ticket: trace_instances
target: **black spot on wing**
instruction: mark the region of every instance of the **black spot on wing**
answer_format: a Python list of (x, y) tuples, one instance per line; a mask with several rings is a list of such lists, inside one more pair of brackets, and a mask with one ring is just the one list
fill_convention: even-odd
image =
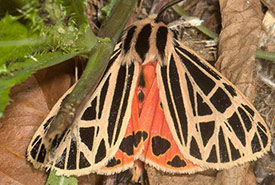
[(106, 150), (105, 141), (102, 139), (98, 148), (97, 153), (95, 157), (95, 163), (97, 163), (104, 159), (106, 156)]
[(135, 133), (134, 138), (134, 146), (137, 148), (141, 141), (142, 138), (144, 142), (147, 138), (148, 136), (148, 135), (145, 131), (141, 132), (142, 131), (139, 131)]
[(193, 87), (189, 78), (187, 74), (185, 72), (185, 76), (187, 84), (188, 92), (192, 108), (193, 114), (195, 117), (196, 115), (195, 103), (194, 96), (194, 92)]
[[(207, 96), (215, 86), (215, 82), (210, 78), (203, 72), (193, 63), (183, 55), (183, 54), (176, 50), (177, 53), (180, 57), (182, 63), (186, 68), (190, 74), (193, 78), (195, 82), (204, 93)], [(182, 51), (182, 47), (180, 50)]]
[(238, 107), (238, 110), (240, 114), (244, 124), (247, 131), (248, 133), (249, 131), (252, 127), (252, 123), (249, 117), (246, 113), (242, 108)]
[(127, 106), (129, 106), (129, 102), (133, 101), (131, 100), (129, 100), (130, 91), (132, 86), (132, 83), (134, 75), (134, 71), (135, 67), (133, 63), (131, 63), (131, 64), (128, 68), (127, 81), (123, 102), (122, 100), (122, 105), (120, 113), (120, 117), (119, 118), (117, 127), (116, 132), (115, 140), (114, 141), (114, 145), (117, 141), (120, 133), (121, 133), (121, 129), (122, 123), (124, 119)]
[(106, 166), (107, 167), (113, 167), (117, 165), (121, 164), (121, 160), (119, 159), (117, 160), (114, 156), (108, 163)]
[(190, 148), (190, 155), (191, 155), (196, 158), (199, 159), (203, 159), (201, 157), (201, 153), (199, 149), (198, 145), (194, 137), (193, 136), (191, 141)]
[(257, 130), (260, 136), (263, 146), (263, 147), (267, 147), (266, 146), (268, 142), (268, 139), (267, 135), (263, 132), (261, 127), (259, 127), (259, 121), (258, 123)]
[(216, 147), (214, 144), (210, 152), (208, 159), (205, 161), (212, 163), (217, 163), (217, 158)]
[(168, 28), (164, 26), (162, 26), (158, 28), (156, 36), (156, 44), (158, 51), (158, 52), (162, 58), (163, 58), (165, 54), (165, 50), (167, 39), (168, 32)]
[(232, 160), (234, 161), (240, 158), (241, 156), (239, 150), (235, 148), (235, 147), (229, 139), (229, 143), (231, 155)]
[(224, 91), (219, 87), (210, 99), (210, 100), (215, 107), (219, 112), (224, 113), (225, 111), (232, 103), (230, 99)]
[(237, 94), (235, 90), (232, 86), (225, 83), (223, 83), (223, 84), (225, 88), (230, 94), (232, 97), (237, 96)]
[(197, 98), (197, 106), (198, 114), (199, 116), (210, 115), (213, 113), (209, 106), (208, 107), (207, 103), (203, 102), (203, 100), (201, 96), (197, 93), (196, 92)]
[(148, 137), (148, 133), (144, 131), (143, 130), (142, 135), (143, 141), (147, 141), (146, 140)]
[(219, 145), (219, 149), (220, 159), (221, 163), (224, 163), (229, 161), (228, 151), (226, 145), (224, 135), (222, 130), (220, 126), (220, 130), (218, 136), (219, 142), (218, 140)]
[(58, 158), (58, 161), (55, 165), (55, 167), (62, 169), (66, 168), (65, 167), (65, 162), (67, 149), (65, 149), (62, 154), (60, 158)]
[(144, 73), (144, 69), (142, 69), (140, 73), (138, 83), (138, 87), (145, 87), (146, 86), (145, 81)]
[(181, 84), (180, 84), (178, 71), (176, 66), (175, 63), (173, 55), (172, 55), (170, 59), (169, 73), (171, 88), (175, 105), (177, 110), (176, 113), (178, 113), (179, 120), (181, 128), (181, 129), (185, 143), (186, 145), (187, 141), (187, 134), (188, 128), (186, 112), (185, 107), (183, 103), (183, 96), (181, 90)]
[(80, 130), (79, 128), (81, 142), (82, 142), (90, 149), (88, 150), (92, 150), (93, 144), (94, 139), (95, 129), (94, 127), (80, 127)]
[(106, 97), (107, 92), (109, 85), (110, 75), (109, 75), (104, 84), (101, 90), (100, 94), (99, 98), (100, 96), (99, 103), (98, 118), (99, 119), (101, 119), (102, 112), (104, 104)]
[(76, 169), (76, 161), (77, 149), (76, 138), (74, 137), (72, 137), (70, 146), (69, 155), (67, 163), (67, 169), (69, 170)]
[(83, 152), (80, 152), (79, 164), (79, 168), (81, 169), (86, 168), (90, 166), (91, 166), (91, 165), (85, 156)]
[(135, 135), (133, 144), (136, 149), (137, 147), (141, 141), (142, 136), (142, 132), (140, 131), (139, 131), (135, 133)]
[(177, 48), (191, 59), (198, 65), (201, 67), (213, 77), (217, 80), (220, 80), (221, 79), (220, 75), (219, 75), (214, 71), (211, 69), (205, 64), (195, 55), (189, 52), (189, 51), (182, 48), (178, 46), (177, 47)]
[(253, 117), (255, 113), (249, 106), (242, 104), (241, 104), (246, 110), (247, 111), (249, 112), (252, 117)]
[(97, 101), (97, 97), (91, 102), (91, 106), (88, 107), (84, 112), (81, 118), (81, 120), (89, 121), (91, 120), (95, 120), (96, 118), (96, 113)]
[(167, 68), (166, 66), (162, 66), (161, 69), (161, 74), (163, 85), (164, 85), (165, 93), (168, 105), (170, 115), (171, 115), (176, 132), (180, 142), (181, 142), (181, 144), (183, 143), (179, 128), (177, 120), (175, 113), (174, 107), (172, 103), (172, 99), (170, 93), (169, 87), (168, 84), (169, 84), (167, 76)]
[(201, 137), (203, 141), (204, 146), (206, 146), (206, 145), (211, 137), (212, 137), (214, 132), (215, 126), (215, 121), (212, 121), (208, 122), (200, 122), (199, 124), (201, 135)]
[(163, 154), (166, 153), (171, 146), (170, 142), (166, 139), (159, 136), (154, 136), (152, 139), (152, 151), (154, 155), (158, 156)]
[(130, 49), (131, 43), (132, 43), (132, 39), (136, 29), (136, 26), (134, 26), (128, 30), (126, 37), (124, 41), (123, 47), (125, 55)]
[(149, 39), (150, 36), (152, 31), (152, 28), (150, 24), (148, 24), (144, 26), (138, 35), (135, 47), (136, 51), (140, 57), (142, 61), (143, 62), (148, 51), (150, 46)]
[(185, 167), (186, 166), (186, 162), (184, 160), (180, 159), (180, 158), (177, 154), (172, 160), (167, 162), (167, 164), (171, 166), (176, 168)]
[(40, 150), (39, 154), (38, 155), (37, 161), (41, 163), (44, 163), (46, 154), (46, 149), (44, 144), (42, 144)]
[(251, 142), (251, 146), (253, 153), (255, 153), (261, 151), (261, 146), (257, 135), (256, 132)]
[(238, 137), (244, 147), (246, 144), (246, 139), (245, 139), (246, 137), (243, 127), (239, 118), (236, 112), (228, 119), (228, 122), (236, 135)]
[(145, 98), (145, 96), (142, 90), (141, 89), (138, 93), (138, 100), (139, 102), (143, 102)]
[(125, 137), (122, 141), (119, 148), (120, 148), (121, 151), (125, 153), (129, 156), (133, 155), (134, 147), (133, 149), (134, 145), (134, 136), (132, 135), (128, 135), (130, 136)]
[(126, 65), (124, 65), (120, 67), (116, 81), (116, 85), (113, 97), (109, 116), (108, 121), (108, 125), (107, 129), (108, 133), (108, 141), (110, 146), (111, 146), (113, 138), (115, 125), (116, 125), (119, 107), (121, 103), (121, 101), (124, 91), (125, 87), (126, 75)]
[[(36, 157), (39, 147), (41, 143), (42, 139), (39, 135), (36, 139), (39, 138), (39, 139), (35, 144), (34, 146), (32, 145), (33, 146), (31, 152), (30, 153), (33, 159), (36, 159)], [(33, 143), (34, 145), (34, 142)]]

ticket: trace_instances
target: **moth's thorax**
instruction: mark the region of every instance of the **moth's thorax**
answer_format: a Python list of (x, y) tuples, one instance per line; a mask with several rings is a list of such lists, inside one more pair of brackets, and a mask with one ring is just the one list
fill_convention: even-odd
[(171, 51), (173, 48), (173, 39), (174, 35), (172, 31), (168, 29), (168, 28), (164, 23), (160, 22), (156, 22), (154, 18), (150, 17), (140, 21), (138, 21), (128, 28), (122, 38), (122, 53), (126, 60), (125, 62), (137, 61), (143, 64), (154, 61), (164, 62), (170, 57)]

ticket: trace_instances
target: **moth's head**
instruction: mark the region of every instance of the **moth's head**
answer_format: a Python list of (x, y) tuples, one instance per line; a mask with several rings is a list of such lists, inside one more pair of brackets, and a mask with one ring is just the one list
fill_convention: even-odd
[(147, 18), (139, 20), (138, 20), (131, 25), (130, 28), (134, 26), (138, 27), (142, 27), (148, 24), (151, 24), (152, 27), (159, 26), (166, 26), (166, 25), (162, 19), (160, 20), (158, 20), (156, 19), (158, 15), (156, 14), (151, 14), (153, 15), (149, 15)]
[(165, 62), (170, 56), (172, 52), (173, 48), (173, 39), (175, 38), (175, 34), (171, 31), (163, 21), (162, 16), (164, 12), (174, 4), (179, 2), (179, 0), (170, 2), (164, 6), (157, 15), (155, 14), (149, 16), (148, 18), (137, 21), (125, 30), (121, 42), (121, 47), (122, 51), (125, 61), (131, 62), (132, 61), (139, 61), (144, 64), (148, 62), (151, 62), (156, 60)]

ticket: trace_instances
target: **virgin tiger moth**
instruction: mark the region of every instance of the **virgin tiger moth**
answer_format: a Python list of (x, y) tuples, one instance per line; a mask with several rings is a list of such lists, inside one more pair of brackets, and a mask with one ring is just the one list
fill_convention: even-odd
[(51, 125), (52, 120), (58, 111), (62, 100), (70, 92), (72, 88), (59, 100), (46, 118), (33, 137), (27, 150), (27, 158), (37, 168), (45, 167), (55, 169), (58, 175), (74, 175), (79, 176), (91, 173), (106, 174), (118, 173), (132, 167), (135, 160), (140, 160), (165, 172), (178, 173), (192, 173), (210, 168), (215, 169), (225, 169), (257, 159), (270, 149), (271, 137), (267, 126), (259, 114), (240, 91), (229, 81), (197, 54), (178, 40), (176, 34), (154, 16), (135, 23), (127, 29), (121, 40), (117, 45), (110, 60), (106, 70), (96, 89), (76, 118), (71, 128), (65, 131), (62, 139), (53, 141), (53, 145), (56, 149), (54, 155), (50, 156), (44, 144), (44, 137)]

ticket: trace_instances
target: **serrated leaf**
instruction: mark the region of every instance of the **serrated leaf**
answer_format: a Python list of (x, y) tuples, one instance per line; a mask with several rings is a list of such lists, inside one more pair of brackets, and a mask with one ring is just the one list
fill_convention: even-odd
[(21, 69), (16, 72), (12, 73), (7, 76), (0, 78), (0, 118), (3, 114), (3, 112), (9, 101), (9, 97), (8, 95), (10, 91), (11, 87), (25, 80), (33, 73), (38, 70), (55, 65), (62, 62), (74, 57), (86, 51), (78, 51), (80, 52), (76, 52), (69, 54), (63, 54), (60, 52), (49, 53), (41, 56), (37, 56), (36, 60), (40, 62), (31, 62), (32, 59), (27, 59), (30, 61), (28, 62), (24, 62), (25, 67)]
[(28, 54), (34, 46), (39, 44), (44, 41), (42, 40), (44, 39), (38, 38), (37, 34), (29, 32), (27, 27), (26, 27), (18, 21), (18, 17), (14, 17), (10, 15), (6, 15), (0, 22), (0, 28), (1, 26), (0, 33), (0, 67), (8, 61), (14, 60), (19, 57), (22, 57)]

